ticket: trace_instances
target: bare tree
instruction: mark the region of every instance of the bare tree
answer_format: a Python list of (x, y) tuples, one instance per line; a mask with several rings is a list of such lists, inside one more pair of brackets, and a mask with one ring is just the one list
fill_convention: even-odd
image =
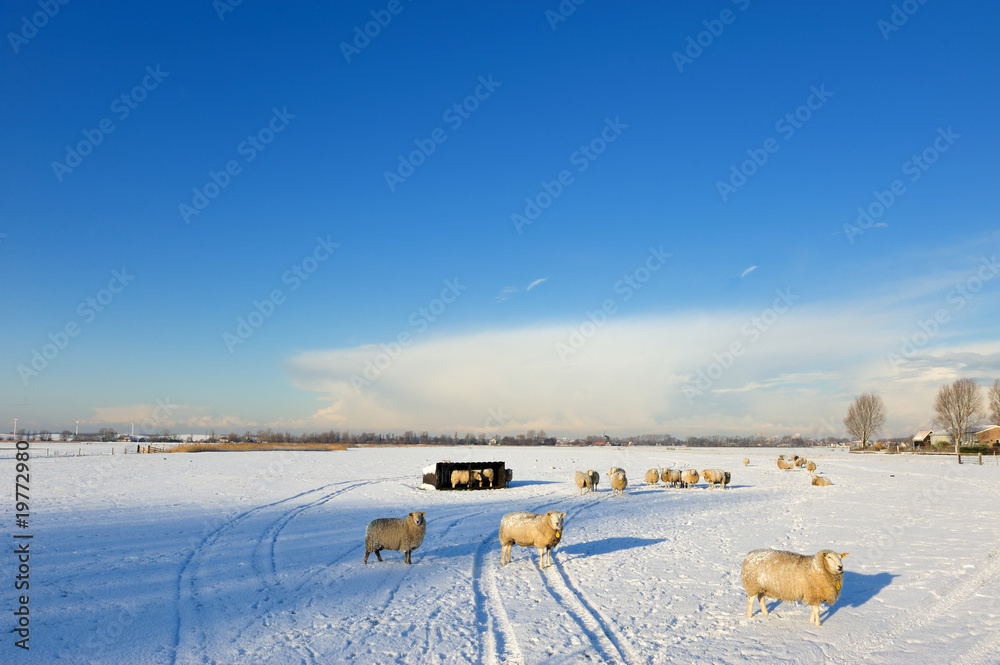
[(981, 417), (983, 410), (983, 400), (980, 385), (970, 378), (963, 378), (940, 388), (935, 401), (935, 423), (948, 431), (955, 442), (956, 454), (960, 453), (961, 440), (970, 426), (976, 424)]
[(997, 378), (989, 389), (988, 394), (989, 407), (991, 412), (991, 424), (1000, 425), (1000, 378)]
[(868, 441), (881, 430), (884, 425), (887, 415), (886, 408), (880, 395), (874, 392), (867, 392), (856, 398), (849, 407), (847, 416), (843, 420), (848, 433), (862, 442), (862, 447), (866, 446)]

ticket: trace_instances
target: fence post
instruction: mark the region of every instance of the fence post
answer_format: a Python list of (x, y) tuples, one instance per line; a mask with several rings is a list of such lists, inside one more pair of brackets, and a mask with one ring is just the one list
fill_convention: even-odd
[(982, 453), (980, 452), (978, 456), (979, 465), (981, 465), (983, 464), (982, 457)]

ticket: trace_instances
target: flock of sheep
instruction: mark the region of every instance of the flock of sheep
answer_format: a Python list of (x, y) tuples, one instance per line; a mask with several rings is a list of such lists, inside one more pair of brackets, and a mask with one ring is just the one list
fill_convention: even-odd
[[(814, 486), (828, 486), (832, 485), (830, 479), (816, 474), (817, 467), (814, 461), (807, 460), (797, 455), (793, 455), (791, 459), (785, 459), (783, 454), (776, 461), (779, 469), (786, 470), (790, 470), (794, 468), (805, 468), (810, 474), (810, 483)], [(748, 463), (745, 458), (744, 463)]]
[[(765, 599), (800, 602), (811, 606), (810, 623), (820, 626), (820, 603), (832, 605), (838, 600), (843, 581), (843, 558), (849, 554), (825, 549), (812, 556), (772, 549), (757, 549), (745, 555), (741, 570), (742, 583), (747, 594), (747, 617), (752, 618), (754, 598), (758, 600), (763, 614), (768, 615)], [(505, 514), (500, 522), (501, 566), (511, 561), (512, 545), (538, 548), (540, 569), (552, 565), (552, 551), (561, 540), (566, 513), (553, 510), (546, 513), (514, 512)], [(413, 512), (403, 518), (380, 518), (369, 523), (366, 527), (364, 565), (373, 551), (380, 562), (382, 550), (403, 551), (405, 564), (411, 564), (411, 553), (422, 544), (426, 531), (425, 512)], [(717, 486), (723, 488), (730, 483), (731, 473), (716, 469), (697, 470), (664, 468), (647, 470), (645, 477), (646, 485), (655, 485), (662, 480), (669, 487), (693, 487), (703, 478), (712, 489)], [(778, 468), (788, 470), (803, 466), (810, 472), (813, 485), (830, 485), (829, 479), (815, 475), (816, 464), (794, 455), (790, 461), (781, 456), (777, 461)], [(595, 470), (575, 473), (575, 482), (581, 493), (595, 490), (601, 478)], [(615, 495), (623, 495), (628, 483), (624, 469), (613, 467), (609, 471), (610, 484)], [(487, 480), (485, 473), (473, 471), (453, 471), (451, 483), (456, 484), (455, 474), (466, 474), (458, 479), (466, 484)], [(743, 462), (747, 467), (750, 461), (744, 457)], [(491, 473), (488, 482), (493, 483)]]
[[(644, 478), (646, 486), (657, 485), (661, 480), (669, 487), (691, 488), (696, 486), (700, 479), (708, 483), (710, 489), (717, 487), (724, 489), (731, 481), (731, 472), (715, 469), (705, 469), (700, 473), (693, 469), (653, 468), (646, 471)], [(595, 491), (600, 479), (599, 473), (592, 469), (585, 472), (576, 471), (575, 476), (575, 483), (581, 494), (590, 491)], [(617, 467), (611, 467), (609, 474), (610, 482), (614, 495), (623, 495), (628, 485), (627, 475), (624, 469)]]
[[(459, 487), (476, 487), (481, 488), (485, 487), (490, 488), (494, 487), (494, 473), (493, 469), (488, 468), (484, 469), (460, 470), (453, 470), (450, 479), (453, 490)], [(505, 469), (505, 479), (508, 484), (513, 480), (513, 473), (512, 469)]]

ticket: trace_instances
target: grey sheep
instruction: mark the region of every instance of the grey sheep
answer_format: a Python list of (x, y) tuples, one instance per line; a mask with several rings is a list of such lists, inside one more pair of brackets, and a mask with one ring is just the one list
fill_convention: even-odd
[(363, 562), (365, 566), (370, 553), (374, 552), (379, 562), (383, 561), (379, 551), (386, 549), (404, 552), (404, 563), (411, 564), (411, 552), (421, 545), (426, 533), (425, 512), (411, 512), (406, 518), (381, 518), (374, 520), (367, 525), (365, 535), (365, 546), (366, 550)]
[(513, 470), (509, 468), (505, 468), (505, 480), (507, 484), (511, 483), (513, 479)]
[(839, 554), (829, 549), (824, 549), (814, 555), (802, 555), (791, 552), (769, 549), (760, 549), (748, 552), (742, 565), (741, 574), (744, 587), (748, 596), (747, 607), (747, 617), (752, 618), (753, 602), (757, 597), (764, 615), (769, 615), (764, 598), (772, 598), (782, 601), (802, 602), (812, 607), (810, 622), (820, 626), (820, 604), (833, 605), (839, 597), (843, 579), (843, 567), (842, 560), (848, 553)]
[(501, 545), (501, 565), (505, 565), (511, 558), (511, 551), (514, 544), (523, 547), (535, 547), (540, 553), (540, 568), (545, 568), (546, 557), (551, 566), (551, 551), (560, 542), (563, 529), (565, 513), (550, 511), (544, 514), (539, 514), (528, 512), (512, 512), (503, 516), (499, 531), (499, 538)]

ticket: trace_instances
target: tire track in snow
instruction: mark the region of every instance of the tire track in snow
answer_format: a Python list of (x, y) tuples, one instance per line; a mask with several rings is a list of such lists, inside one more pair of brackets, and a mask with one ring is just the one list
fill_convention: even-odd
[(500, 663), (524, 664), (524, 655), (517, 642), (514, 630), (502, 601), (502, 597), (497, 586), (494, 567), (485, 564), (486, 555), (491, 548), (492, 534), (485, 537), (477, 548), (473, 565), (473, 585), (475, 609), (475, 621), (480, 643), (480, 662), (484, 665), (496, 665)]
[[(200, 619), (203, 604), (199, 587), (200, 580), (199, 573), (205, 556), (225, 535), (239, 527), (250, 518), (261, 512), (322, 491), (333, 486), (349, 484), (345, 482), (332, 483), (308, 490), (284, 499), (252, 508), (227, 521), (203, 538), (192, 550), (184, 562), (178, 575), (175, 596), (175, 604), (177, 616), (172, 654), (172, 663), (195, 662), (203, 662), (207, 659), (206, 648), (207, 635)], [(186, 608), (191, 608), (194, 616), (190, 622), (193, 627), (185, 628), (185, 612)], [(184, 645), (186, 635), (192, 631), (196, 634), (192, 640), (193, 646), (188, 647)], [(331, 498), (357, 487), (357, 483), (345, 488), (331, 493)], [(260, 572), (255, 571), (267, 589), (267, 581)], [(196, 651), (202, 653), (202, 658), (197, 658), (192, 654)], [(255, 549), (260, 540), (255, 541)], [(268, 601), (270, 597), (265, 597), (264, 602)]]
[(829, 662), (855, 662), (865, 655), (878, 650), (879, 646), (891, 645), (892, 641), (912, 632), (935, 620), (975, 594), (986, 585), (1000, 580), (1000, 547), (996, 547), (988, 554), (979, 569), (959, 580), (933, 603), (924, 608), (919, 608), (894, 621), (887, 627), (868, 634), (863, 641), (857, 641), (831, 655)]

